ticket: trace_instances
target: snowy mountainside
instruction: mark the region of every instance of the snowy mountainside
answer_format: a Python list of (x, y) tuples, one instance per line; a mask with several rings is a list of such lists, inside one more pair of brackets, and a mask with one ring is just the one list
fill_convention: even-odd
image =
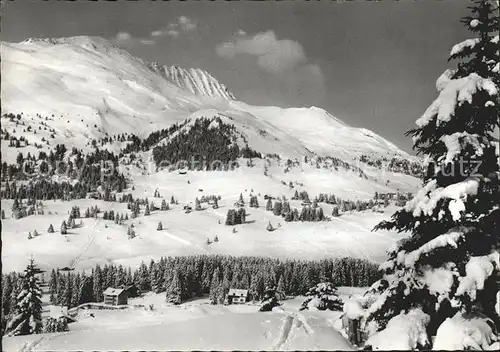
[[(357, 156), (413, 158), (391, 143), (370, 131), (352, 127), (319, 108), (289, 108), (254, 106), (213, 94), (201, 95), (201, 86), (191, 91), (152, 69), (150, 65), (100, 38), (74, 37), (55, 39), (31, 39), (18, 44), (2, 43), (2, 113), (15, 115), (2, 118), (2, 138), (1, 142), (2, 160), (15, 167), (18, 154), (37, 156), (42, 151), (49, 155), (59, 143), (67, 145), (67, 152), (59, 159), (75, 157), (72, 148), (83, 149), (83, 154), (106, 149), (118, 155), (133, 143), (132, 135), (142, 142), (155, 131), (160, 137), (119, 158), (118, 168), (128, 183), (119, 196), (130, 194), (136, 199), (153, 198), (160, 191), (162, 199), (154, 199), (157, 205), (174, 197), (178, 202), (167, 212), (152, 211), (150, 215), (128, 220), (127, 225), (106, 222), (103, 215), (96, 219), (88, 219), (69, 236), (49, 235), (46, 229), (52, 224), (57, 228), (66, 220), (69, 207), (79, 205), (82, 209), (97, 205), (104, 210), (129, 213), (126, 203), (78, 198), (63, 202), (45, 202), (45, 214), (14, 219), (12, 199), (2, 199), (2, 209), (7, 209), (1, 238), (6, 244), (2, 257), (5, 270), (21, 270), (28, 255), (35, 254), (43, 267), (70, 266), (85, 270), (97, 263), (115, 262), (133, 265), (155, 257), (206, 253), (240, 255), (263, 255), (275, 257), (314, 258), (349, 256), (376, 261), (385, 260), (385, 250), (402, 236), (392, 232), (372, 233), (373, 226), (388, 217), (388, 210), (341, 211), (342, 216), (319, 222), (284, 222), (283, 217), (265, 210), (266, 195), (291, 199), (296, 191), (307, 192), (313, 197), (325, 192), (350, 201), (373, 199), (374, 193), (416, 192), (421, 180), (411, 176), (364, 165), (362, 170), (355, 164)], [(234, 139), (240, 148), (246, 145), (262, 155), (263, 159), (236, 155), (241, 166), (233, 171), (190, 171), (184, 174), (159, 168), (153, 163), (155, 147), (174, 140), (178, 133), (187, 133), (202, 118), (208, 119), (212, 128), (219, 124), (231, 125)], [(251, 208), (248, 221), (239, 225), (236, 233), (225, 222), (226, 215), (241, 194), (249, 201), (250, 195), (258, 197), (260, 208)], [(207, 207), (187, 214), (183, 207), (194, 202), (196, 198), (210, 195), (222, 196), (218, 208)], [(127, 238), (127, 226), (133, 224), (138, 234), (132, 239)], [(176, 123), (181, 130), (163, 136), (159, 131), (171, 128)], [(332, 214), (334, 205), (320, 204), (326, 215)], [(324, 166), (319, 157), (330, 157), (334, 165)], [(293, 200), (290, 205), (299, 211), (303, 206), (300, 200)], [(35, 229), (42, 235), (28, 240), (27, 234)], [(218, 235), (219, 243), (208, 245), (206, 239)], [(271, 233), (265, 230), (269, 222), (280, 228)], [(155, 230), (161, 220), (165, 226), (164, 232)], [(107, 137), (121, 135), (120, 139)]]
[(204, 96), (208, 96), (216, 98), (221, 98), (231, 100), (235, 99), (234, 95), (229, 91), (227, 87), (219, 82), (206, 71), (199, 69), (185, 69), (175, 66), (165, 66), (155, 62), (150, 65), (152, 69), (159, 73), (168, 80), (181, 88), (186, 90), (194, 94)]
[(55, 141), (66, 143), (70, 137), (72, 146), (84, 148), (90, 138), (101, 138), (108, 134), (133, 133), (145, 138), (151, 132), (184, 120), (191, 116), (224, 115), (230, 118), (238, 129), (248, 135), (249, 145), (261, 153), (276, 153), (291, 157), (315, 154), (353, 160), (357, 154), (367, 154), (379, 157), (389, 157), (396, 154), (403, 158), (413, 158), (385, 139), (368, 130), (351, 127), (323, 110), (315, 107), (285, 109), (277, 107), (253, 106), (234, 100), (234, 96), (211, 76), (200, 70), (183, 70), (179, 68), (149, 64), (112, 45), (102, 38), (90, 37), (72, 37), (53, 39), (30, 39), (18, 44), (2, 42), (2, 100), (4, 113), (22, 113), (27, 120), (37, 121), (37, 115), (53, 117), (45, 122), (55, 130)]

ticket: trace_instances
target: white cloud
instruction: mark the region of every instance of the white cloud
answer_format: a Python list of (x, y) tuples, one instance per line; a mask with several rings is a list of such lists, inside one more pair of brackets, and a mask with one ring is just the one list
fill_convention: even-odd
[(171, 37), (176, 38), (180, 35), (180, 32), (177, 30), (171, 29), (166, 32), (166, 36), (167, 35)]
[(140, 42), (145, 45), (154, 45), (155, 43), (155, 41), (154, 40), (146, 39), (141, 39)]
[(151, 37), (156, 37), (169, 36), (173, 38), (177, 38), (181, 33), (194, 31), (197, 27), (196, 22), (189, 18), (185, 16), (179, 16), (175, 21), (170, 23), (166, 26), (162, 28), (158, 29), (150, 33)]
[(111, 42), (123, 47), (129, 47), (134, 45), (135, 44), (139, 43), (145, 45), (153, 45), (156, 43), (154, 40), (141, 38), (137, 38), (133, 37), (130, 33), (123, 31), (121, 31), (117, 33), (115, 37), (111, 39)]
[(177, 20), (180, 27), (185, 31), (191, 31), (196, 29), (197, 28), (197, 24), (195, 23), (189, 18), (185, 16), (180, 16)]
[(231, 41), (217, 45), (216, 51), (219, 56), (227, 58), (232, 58), (239, 54), (247, 54), (257, 57), (257, 62), (260, 67), (269, 72), (277, 73), (292, 69), (306, 62), (307, 60), (303, 47), (298, 42), (288, 39), (278, 39), (273, 31), (261, 32), (250, 38), (244, 37), (245, 32), (241, 31), (243, 34)]
[(133, 37), (129, 34), (131, 33), (121, 31), (119, 32), (118, 32), (115, 38), (118, 41), (126, 41), (131, 39)]

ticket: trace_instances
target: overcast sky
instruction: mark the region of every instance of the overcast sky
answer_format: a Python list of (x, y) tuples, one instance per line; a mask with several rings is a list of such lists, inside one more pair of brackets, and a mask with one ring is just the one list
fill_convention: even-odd
[(1, 36), (4, 41), (18, 42), (30, 37), (54, 37), (84, 35), (100, 36), (111, 40), (145, 60), (177, 65), (185, 68), (194, 67), (205, 69), (227, 86), (239, 99), (252, 104), (289, 106), (319, 106), (351, 125), (370, 129), (394, 142), (407, 151), (411, 151), (411, 140), (403, 135), (436, 97), (435, 80), (448, 67), (447, 56), (453, 45), (471, 36), (460, 22), (460, 17), (467, 14), (467, 0), (390, 1), (380, 2), (361, 1), (338, 3), (332, 1), (312, 2), (295, 1), (273, 2), (200, 2), (194, 1), (142, 2), (33, 2), (18, 0), (3, 4)]

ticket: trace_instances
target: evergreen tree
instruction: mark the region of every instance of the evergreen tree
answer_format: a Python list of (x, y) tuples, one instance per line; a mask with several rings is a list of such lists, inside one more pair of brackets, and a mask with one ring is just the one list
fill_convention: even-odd
[(52, 268), (51, 275), (49, 281), (50, 300), (51, 304), (56, 304), (56, 297), (58, 278), (55, 270), (53, 269)]
[(239, 224), (244, 224), (246, 221), (246, 213), (245, 208), (241, 208), (237, 210), (236, 223)]
[(241, 205), (245, 205), (245, 204), (242, 193), (240, 193), (238, 202), (240, 206)]
[(2, 209), (1, 212), (1, 218), (2, 220), (6, 218), (6, 217), (4, 209)]
[(227, 213), (225, 224), (231, 226), (236, 225), (237, 223), (237, 214), (235, 209), (229, 209)]
[(164, 198), (161, 203), (161, 211), (165, 211), (168, 210), (168, 206)]
[(85, 303), (94, 301), (93, 288), (93, 281), (92, 277), (87, 277), (84, 272), (81, 278), (78, 293), (78, 298), (76, 304), (77, 305), (79, 305)]
[(15, 219), (19, 219), (23, 217), (24, 217), (24, 213), (22, 205), (20, 203), (17, 198), (15, 198), (12, 207), (12, 217)]
[[(368, 312), (367, 321), (372, 331), (384, 329), (389, 321), (400, 313), (420, 309), (429, 317), (429, 321), (424, 323), (430, 336), (434, 335), (441, 322), (459, 312), (480, 311), (495, 322), (498, 326), (500, 322), (494, 308), (500, 270), (498, 263), (500, 216), (500, 196), (499, 167), (495, 150), (499, 143), (493, 133), (498, 126), (499, 109), (500, 105), (498, 79), (498, 13), (487, 0), (479, 0), (471, 7), (473, 16), (464, 18), (463, 22), (480, 37), (455, 45), (449, 58), (468, 58), (459, 64), (457, 70), (448, 70), (436, 81), (439, 96), (416, 123), (418, 127), (408, 133), (413, 136), (415, 148), (429, 160), (427, 171), (422, 189), (400, 210), (393, 215), (391, 220), (377, 225), (376, 229), (395, 229), (401, 232), (407, 231), (412, 235), (400, 243), (389, 253), (389, 261), (382, 265), (384, 276), (374, 288), (382, 295)], [(442, 281), (445, 276), (448, 284), (430, 288), (429, 279)]]
[(317, 207), (315, 211), (315, 221), (323, 221), (325, 219), (323, 209), (321, 207)]
[[(11, 306), (10, 298), (13, 290), (13, 285), (16, 283), (13, 283), (12, 276), (10, 275), (2, 275), (2, 318), (4, 318), (10, 315), (12, 307)], [(3, 325), (4, 321), (2, 321), (2, 333), (5, 326)]]
[(309, 290), (306, 294), (306, 298), (303, 302), (301, 306), (300, 310), (311, 309), (323, 310), (342, 311), (343, 307), (343, 301), (338, 297), (337, 290), (332, 283), (328, 282), (324, 282), (316, 285)]
[(282, 204), (280, 201), (276, 201), (274, 204), (273, 210), (273, 214), (277, 216), (281, 216)]
[(146, 202), (144, 215), (147, 216), (151, 215), (150, 214), (150, 205)]
[(195, 209), (196, 211), (200, 211), (202, 210), (200, 201), (197, 197), (195, 200)]
[(171, 197), (170, 205), (171, 203), (172, 205), (176, 204), (175, 198), (172, 196)]
[(334, 206), (332, 212), (332, 216), (336, 217), (340, 216), (338, 207), (336, 206)]
[(157, 231), (161, 231), (163, 230), (163, 226), (161, 220), (159, 223), (158, 221), (157, 230)]
[(264, 293), (264, 296), (261, 302), (261, 306), (259, 310), (259, 311), (263, 312), (272, 311), (273, 308), (281, 305), (278, 298), (278, 294), (276, 288), (274, 287), (267, 287)]
[(50, 224), (48, 230), (47, 229), (48, 233), (54, 233), (54, 229), (52, 224)]
[(176, 269), (174, 273), (173, 277), (168, 286), (166, 292), (166, 300), (167, 302), (172, 303), (176, 305), (180, 304), (182, 301), (182, 290), (180, 274), (178, 269)]
[(284, 201), (283, 204), (281, 211), (281, 215), (284, 216), (285, 216), (289, 213), (290, 213), (291, 210), (290, 205), (288, 201)]
[(66, 235), (67, 233), (67, 226), (65, 221), (63, 221), (61, 225), (61, 229), (60, 231), (62, 235)]
[(210, 286), (210, 292), (209, 296), (211, 304), (221, 304), (224, 302), (223, 289), (222, 284), (220, 281), (220, 271), (219, 267), (217, 267), (213, 274)]
[(36, 334), (42, 332), (42, 322), (41, 318), (42, 306), (41, 298), (42, 294), (38, 284), (38, 280), (36, 274), (41, 272), (39, 268), (35, 265), (33, 258), (30, 262), (25, 270), (22, 279), (22, 289), (20, 293), (17, 297), (17, 303), (15, 308), (15, 312), (11, 319), (7, 324), (6, 331), (9, 336)]
[(127, 231), (127, 235), (129, 239), (131, 239), (135, 238), (136, 235), (135, 232), (134, 228), (131, 226), (129, 226)]
[(104, 292), (103, 283), (103, 279), (101, 267), (97, 264), (94, 270), (93, 275), (92, 286), (93, 296), (96, 302), (101, 302), (103, 299), (103, 290)]
[(266, 211), (271, 211), (273, 210), (273, 206), (271, 198), (268, 198), (266, 205)]

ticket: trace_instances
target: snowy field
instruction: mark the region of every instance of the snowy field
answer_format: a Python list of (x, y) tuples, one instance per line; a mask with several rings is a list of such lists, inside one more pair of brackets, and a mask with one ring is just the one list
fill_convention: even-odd
[[(149, 294), (142, 297), (128, 300), (130, 305), (154, 305), (153, 310), (134, 308), (114, 311), (108, 310), (80, 310), (77, 322), (70, 324), (70, 331), (65, 333), (42, 334), (29, 336), (3, 338), (4, 351), (38, 351), (101, 350), (354, 350), (340, 330), (341, 324), (339, 319), (341, 312), (325, 311), (321, 312), (297, 311), (304, 297), (299, 297), (283, 301), (282, 309), (278, 309), (272, 312), (258, 312), (259, 306), (249, 303), (244, 305), (216, 306), (212, 305), (204, 298), (191, 301), (175, 306), (165, 303), (164, 294)], [(340, 287), (339, 296), (346, 300), (350, 295), (358, 296), (364, 292), (363, 288)]]
[[(113, 262), (135, 267), (142, 261), (168, 256), (199, 254), (219, 254), (265, 256), (302, 259), (336, 258), (348, 256), (379, 262), (384, 260), (386, 249), (403, 235), (387, 231), (371, 232), (373, 226), (391, 214), (390, 208), (383, 214), (368, 211), (347, 213), (328, 222), (286, 222), (266, 210), (263, 204), (259, 209), (250, 208), (247, 223), (232, 227), (224, 224), (229, 201), (221, 201), (219, 209), (208, 208), (202, 211), (185, 214), (180, 203), (168, 211), (154, 211), (149, 217), (141, 216), (120, 226), (109, 220), (103, 220), (101, 212), (99, 219), (82, 218), (82, 227), (70, 229), (66, 236), (60, 234), (60, 224), (68, 218), (68, 212), (73, 205), (78, 205), (82, 211), (96, 204), (103, 211), (126, 212), (126, 204), (93, 200), (76, 200), (71, 202), (51, 201), (46, 202), (45, 215), (34, 215), (18, 220), (10, 218), (9, 210), (3, 224), (2, 238), (3, 244), (3, 272), (20, 271), (26, 266), (26, 259), (33, 255), (40, 267), (46, 269), (68, 266), (80, 269), (88, 269), (98, 264)], [(137, 236), (131, 240), (127, 236), (127, 227), (133, 222)], [(274, 226), (281, 225), (276, 231), (269, 232), (264, 229), (270, 220)], [(2, 209), (11, 209), (12, 200), (2, 200)], [(28, 240), (28, 232), (36, 230), (40, 235)], [(207, 236), (212, 240), (217, 234), (219, 241), (206, 245)], [(161, 220), (164, 229), (157, 232), (157, 224)], [(55, 233), (46, 232), (51, 223), (54, 227)], [(330, 207), (322, 205), (327, 215)], [(236, 233), (231, 232), (236, 227)]]

